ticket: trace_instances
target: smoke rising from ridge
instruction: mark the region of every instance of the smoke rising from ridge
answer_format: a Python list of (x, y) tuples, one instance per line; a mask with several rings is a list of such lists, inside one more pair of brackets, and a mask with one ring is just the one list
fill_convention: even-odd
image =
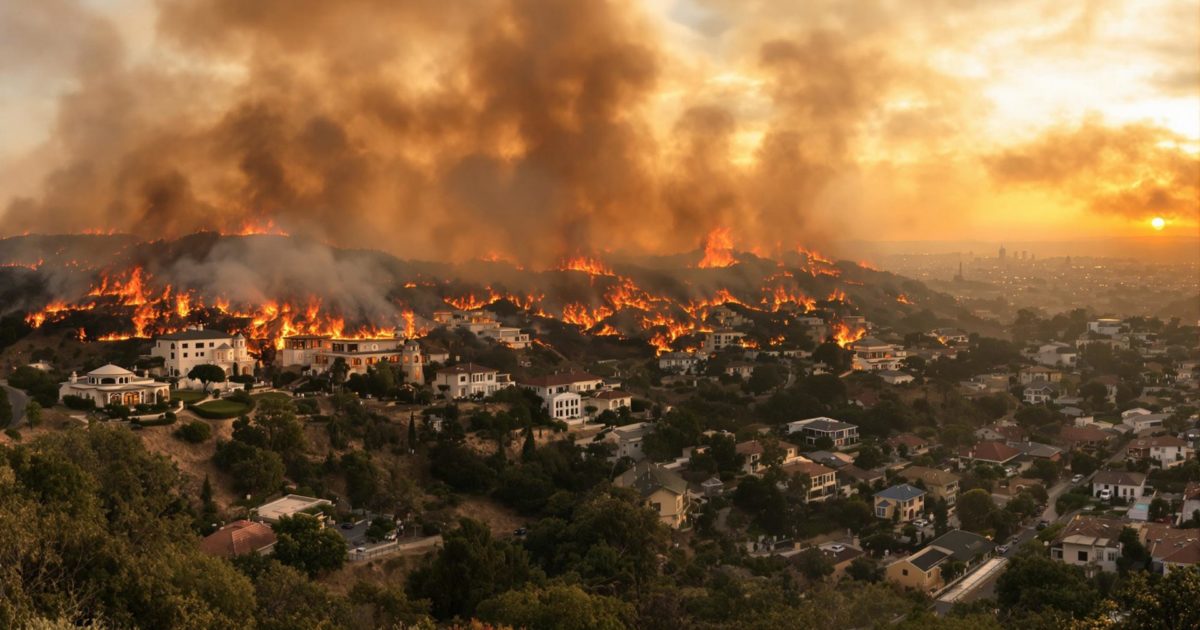
[[(0, 39), (0, 70), (73, 76), (58, 96), (52, 138), (20, 168), (46, 172), (39, 186), (2, 203), (0, 233), (118, 230), (147, 238), (176, 237), (204, 229), (232, 232), (265, 226), (341, 246), (378, 248), (408, 259), (457, 260), (496, 254), (527, 264), (548, 265), (566, 256), (591, 252), (669, 253), (695, 249), (712, 229), (729, 228), (737, 248), (768, 253), (825, 245), (833, 234), (955, 222), (982, 180), (1000, 186), (1031, 181), (994, 176), (993, 151), (964, 151), (986, 106), (974, 80), (951, 75), (910, 52), (909, 40), (968, 43), (974, 35), (959, 23), (1011, 20), (1008, 10), (937, 5), (936, 10), (852, 9), (843, 3), (695, 2), (713, 16), (695, 31), (715, 43), (737, 71), (714, 76), (706, 61), (683, 56), (642, 5), (629, 1), (495, 0), (437, 4), (410, 0), (283, 1), (157, 0), (152, 60), (135, 54), (125, 26), (70, 0), (52, 0), (0, 8), (0, 21), (22, 36)], [(1075, 45), (1096, 28), (1081, 17), (1046, 47)], [(928, 26), (916, 34), (905, 31), (915, 19)], [(1115, 205), (1141, 204), (1141, 199), (1112, 200)]]

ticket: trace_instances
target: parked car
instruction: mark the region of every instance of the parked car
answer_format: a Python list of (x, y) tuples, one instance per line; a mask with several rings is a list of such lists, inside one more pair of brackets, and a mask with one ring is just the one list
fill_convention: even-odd
[(929, 521), (923, 518), (919, 518), (912, 521), (913, 525), (919, 528), (923, 528), (929, 525)]
[(1042, 519), (1044, 520), (1040, 520), (1036, 527), (1037, 530), (1044, 530), (1049, 525), (1049, 521)]
[(845, 550), (845, 545), (841, 544), (832, 544), (827, 548), (831, 551), (835, 553), (839, 553)]
[(1071, 477), (1071, 482), (1075, 484), (1078, 484), (1083, 481), (1084, 477), (1084, 475), (1080, 474), (1076, 474)]
[(997, 547), (996, 550), (997, 554), (1002, 556), (1008, 553), (1009, 549), (1010, 549), (1009, 545), (1005, 544)]

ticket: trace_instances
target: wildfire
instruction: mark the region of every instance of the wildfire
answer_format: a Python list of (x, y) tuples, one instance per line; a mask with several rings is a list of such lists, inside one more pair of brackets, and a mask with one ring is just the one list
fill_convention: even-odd
[(244, 222), (238, 230), (233, 233), (233, 235), (240, 236), (265, 235), (288, 236), (287, 232), (278, 227), (273, 219), (269, 219), (261, 223), (248, 220)]
[(704, 240), (704, 256), (698, 264), (699, 268), (722, 268), (732, 266), (738, 262), (733, 255), (733, 242), (729, 228), (718, 227), (712, 230)]
[(844, 347), (861, 339), (866, 336), (866, 329), (859, 326), (851, 327), (843, 322), (839, 322), (833, 325), (833, 332), (832, 336), (834, 340), (840, 347)]
[(563, 271), (577, 271), (586, 273), (593, 276), (615, 276), (616, 274), (602, 262), (597, 259), (582, 256), (568, 259), (558, 266), (558, 270)]

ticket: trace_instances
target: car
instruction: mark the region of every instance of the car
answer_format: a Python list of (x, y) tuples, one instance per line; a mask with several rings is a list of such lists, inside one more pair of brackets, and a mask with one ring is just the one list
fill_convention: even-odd
[(1004, 555), (1007, 554), (1010, 548), (1006, 543), (1005, 545), (1001, 545), (996, 548), (996, 552), (1000, 555)]
[(1042, 519), (1044, 520), (1040, 520), (1036, 527), (1037, 530), (1044, 530), (1049, 525), (1049, 521)]
[(518, 528), (513, 531), (513, 535), (518, 537), (527, 535), (527, 529), (525, 528)]
[(827, 548), (831, 551), (835, 553), (840, 553), (846, 549), (845, 545), (841, 544), (832, 544)]
[(354, 528), (355, 526), (353, 522), (345, 522), (340, 525), (341, 529), (345, 530), (349, 530)]
[(929, 525), (929, 521), (923, 518), (919, 518), (912, 521), (913, 525), (914, 525), (920, 528), (923, 528)]
[(1072, 483), (1077, 484), (1084, 480), (1084, 475), (1080, 474), (1076, 474), (1072, 476), (1071, 481)]
[(355, 552), (360, 554), (365, 552), (367, 548), (360, 546), (355, 548)]

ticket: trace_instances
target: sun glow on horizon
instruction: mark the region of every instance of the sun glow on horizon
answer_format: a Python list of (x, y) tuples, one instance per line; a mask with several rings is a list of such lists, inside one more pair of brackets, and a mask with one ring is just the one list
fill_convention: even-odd
[(1154, 230), (1159, 231), (1163, 230), (1167, 222), (1161, 217), (1155, 216), (1150, 222), (1151, 226)]

